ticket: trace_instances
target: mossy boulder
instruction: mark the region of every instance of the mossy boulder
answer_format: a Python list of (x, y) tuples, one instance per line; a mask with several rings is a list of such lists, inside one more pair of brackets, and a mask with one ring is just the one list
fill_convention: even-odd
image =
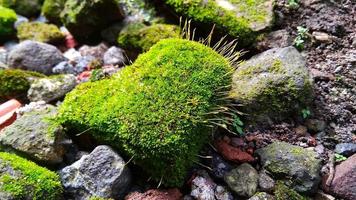
[(241, 64), (233, 75), (233, 85), (231, 93), (231, 97), (236, 101), (244, 105), (243, 110), (248, 115), (247, 118), (251, 124), (257, 123), (266, 124), (286, 118), (300, 112), (304, 108), (311, 102), (313, 96), (312, 87), (312, 80), (307, 69), (305, 60), (299, 52), (293, 47), (288, 47), (284, 48), (279, 48), (271, 49), (255, 56)]
[(44, 16), (51, 22), (55, 24), (61, 24), (60, 14), (64, 8), (64, 7), (66, 0), (45, 0), (42, 6), (41, 11)]
[(4, 99), (4, 100), (13, 98), (24, 97), (26, 96), (27, 92), (30, 87), (31, 83), (34, 79), (35, 78), (44, 77), (44, 75), (34, 72), (14, 69), (7, 69), (5, 70), (0, 70), (0, 99)]
[(62, 162), (65, 151), (64, 145), (65, 135), (63, 129), (60, 125), (53, 123), (49, 119), (55, 116), (57, 112), (57, 108), (51, 105), (46, 105), (30, 112), (26, 112), (22, 115), (12, 124), (1, 131), (0, 132), (0, 149), (3, 149), (7, 151), (18, 153), (42, 163), (50, 165), (60, 164)]
[(147, 26), (142, 23), (132, 23), (125, 27), (120, 33), (118, 37), (118, 43), (120, 47), (131, 50), (146, 51), (151, 47), (158, 42), (163, 39), (172, 38), (180, 38), (180, 29), (178, 26), (165, 24), (156, 24), (149, 26)]
[(22, 41), (26, 40), (30, 40), (47, 43), (57, 43), (63, 41), (65, 37), (65, 34), (61, 32), (57, 26), (52, 24), (48, 24), (40, 22), (24, 22), (17, 27), (18, 32), (17, 33), (17, 37)]
[(213, 26), (215, 24), (220, 31), (220, 32), (226, 33), (234, 37), (238, 37), (241, 45), (247, 45), (253, 42), (257, 36), (256, 32), (267, 28), (272, 25), (273, 17), (273, 8), (274, 0), (192, 0), (188, 1), (184, 0), (164, 0), (164, 2), (172, 8), (175, 12), (188, 18), (194, 21)]
[(0, 152), (0, 199), (30, 199), (37, 200), (41, 199), (52, 200), (60, 200), (61, 198), (63, 189), (58, 175), (55, 173), (45, 168), (39, 166), (32, 162), (13, 154), (2, 152)]
[(41, 8), (43, 0), (0, 0), (0, 5), (9, 8), (13, 9), (17, 12), (16, 13), (27, 17), (31, 17), (35, 16), (40, 13)]
[(117, 0), (88, 0), (84, 1), (80, 0), (67, 0), (64, 9), (61, 13), (61, 20), (68, 30), (73, 34), (76, 39), (81, 41), (95, 38), (100, 36), (100, 31), (105, 28), (113, 22), (119, 20), (123, 18), (123, 13), (119, 6)]
[(16, 22), (17, 18), (17, 16), (15, 12), (11, 9), (6, 8), (0, 5), (0, 37), (7, 37), (13, 35), (15, 30), (14, 27), (14, 23)]
[(260, 157), (262, 166), (270, 172), (271, 172), (276, 179), (282, 180), (286, 182), (290, 182), (289, 186), (299, 192), (306, 194), (312, 194), (316, 192), (318, 188), (318, 185), (321, 179), (319, 173), (321, 166), (321, 161), (317, 157), (316, 151), (309, 150), (283, 142), (275, 142), (265, 147), (256, 151), (256, 154)]
[(119, 151), (129, 156), (156, 181), (162, 180), (163, 184), (169, 186), (181, 186), (184, 181), (187, 171), (197, 159), (197, 155), (200, 149), (208, 140), (211, 129), (208, 121), (210, 112), (223, 103), (221, 97), (217, 91), (222, 90), (231, 83), (231, 77), (233, 69), (225, 58), (210, 48), (196, 42), (180, 39), (166, 39), (157, 43), (147, 52), (140, 55), (134, 64), (123, 69), (111, 78), (79, 85), (70, 93), (66, 97), (59, 110), (59, 115), (57, 120), (67, 128), (90, 132), (98, 140), (109, 144), (119, 149)]

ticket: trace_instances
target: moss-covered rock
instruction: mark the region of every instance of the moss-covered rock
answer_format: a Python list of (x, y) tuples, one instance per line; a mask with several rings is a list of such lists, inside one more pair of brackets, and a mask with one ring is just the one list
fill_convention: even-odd
[(198, 152), (209, 137), (210, 130), (208, 121), (209, 117), (207, 113), (223, 103), (216, 91), (221, 90), (231, 83), (231, 76), (233, 69), (226, 59), (210, 48), (196, 42), (179, 39), (165, 39), (156, 44), (146, 53), (140, 55), (134, 64), (123, 69), (111, 78), (82, 84), (67, 95), (59, 111), (58, 121), (69, 128), (90, 132), (99, 140), (112, 145), (128, 156), (133, 157), (134, 162), (140, 166), (156, 181), (162, 180), (165, 185), (172, 186), (182, 186), (188, 168), (192, 166)]
[(30, 158), (45, 164), (50, 165), (60, 164), (62, 162), (65, 151), (64, 145), (65, 135), (62, 127), (54, 123), (48, 119), (55, 116), (57, 112), (57, 108), (51, 105), (46, 105), (30, 112), (26, 112), (20, 116), (18, 118), (15, 122), (2, 130), (0, 136), (0, 148), (10, 152), (20, 153), (26, 157)]
[(40, 22), (26, 22), (21, 24), (20, 24), (17, 29), (18, 30), (17, 35), (18, 38), (22, 41), (26, 40), (30, 40), (47, 43), (54, 43), (63, 41), (65, 37), (64, 33), (61, 32), (58, 27), (52, 24), (48, 24)]
[(151, 47), (158, 42), (163, 39), (172, 38), (180, 38), (180, 28), (174, 25), (160, 24), (156, 24), (149, 26), (147, 26), (142, 23), (132, 23), (125, 27), (120, 33), (118, 38), (118, 42), (119, 46), (126, 49), (142, 51), (148, 51), (150, 47)]
[(218, 29), (224, 33), (227, 33), (234, 37), (239, 37), (240, 43), (242, 45), (247, 45), (254, 41), (255, 37), (257, 36), (256, 32), (271, 26), (273, 15), (273, 0), (192, 0), (188, 1), (184, 0), (165, 0), (163, 1), (179, 14), (200, 23), (211, 25), (215, 24)]
[(45, 0), (42, 6), (41, 12), (49, 21), (55, 24), (59, 24), (61, 23), (60, 14), (64, 8), (64, 7), (66, 0)]
[(261, 123), (265, 124), (273, 120), (281, 120), (297, 113), (302, 109), (306, 107), (311, 100), (313, 95), (312, 88), (312, 80), (307, 69), (305, 60), (299, 52), (293, 47), (287, 47), (285, 48), (277, 48), (269, 50), (253, 57), (240, 65), (234, 74), (233, 79), (233, 86), (231, 96), (238, 102), (244, 104), (244, 112), (248, 114), (247, 118), (249, 118), (250, 123)]
[(84, 1), (80, 0), (67, 0), (64, 9), (61, 13), (61, 20), (68, 30), (74, 35), (76, 39), (81, 40), (85, 40), (89, 39), (94, 40), (92, 39), (100, 36), (100, 31), (114, 21), (119, 20), (123, 18), (123, 14), (118, 4), (117, 0), (88, 0)]
[(39, 166), (32, 162), (13, 154), (5, 153), (0, 151), (0, 195), (1, 199), (29, 199), (38, 200), (42, 199), (51, 200), (60, 200), (63, 191), (59, 177), (56, 173), (52, 172), (45, 168)]
[(20, 70), (7, 69), (5, 70), (0, 70), (0, 99), (8, 99), (26, 96), (27, 92), (30, 87), (31, 81), (34, 78), (40, 77), (44, 77), (44, 75), (35, 72)]
[(283, 182), (279, 181), (278, 180), (275, 191), (275, 196), (276, 200), (308, 200), (307, 198), (299, 194), (299, 193), (292, 189), (286, 186)]
[(11, 36), (14, 32), (14, 23), (16, 22), (17, 18), (17, 17), (16, 13), (12, 10), (4, 7), (0, 5), (0, 37), (4, 37)]
[(14, 9), (18, 15), (19, 14), (28, 17), (32, 17), (40, 13), (41, 8), (43, 0), (0, 0), (0, 5), (5, 7)]
[(311, 194), (316, 192), (320, 181), (320, 177), (319, 173), (321, 166), (321, 161), (317, 157), (317, 155), (314, 151), (305, 149), (301, 147), (292, 145), (284, 142), (276, 142), (271, 144), (264, 148), (256, 150), (256, 154), (261, 158), (261, 163), (263, 167), (273, 174), (275, 178), (285, 181), (290, 181), (290, 186), (297, 191), (306, 194)]

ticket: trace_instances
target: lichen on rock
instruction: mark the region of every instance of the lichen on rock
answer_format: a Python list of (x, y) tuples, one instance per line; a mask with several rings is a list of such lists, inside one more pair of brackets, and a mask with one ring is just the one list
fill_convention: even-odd
[(272, 121), (278, 121), (297, 113), (304, 108), (310, 103), (313, 96), (312, 86), (313, 82), (305, 65), (305, 60), (299, 52), (293, 47), (288, 47), (284, 48), (279, 48), (271, 49), (255, 56), (248, 60), (240, 64), (233, 77), (233, 87), (231, 92), (231, 96), (236, 101), (244, 105), (243, 111), (248, 114), (247, 118), (251, 124), (256, 123), (266, 124)]

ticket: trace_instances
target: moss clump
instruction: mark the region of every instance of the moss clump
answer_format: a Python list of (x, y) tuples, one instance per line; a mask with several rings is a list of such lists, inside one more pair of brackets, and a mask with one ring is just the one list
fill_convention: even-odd
[(0, 6), (0, 37), (4, 37), (11, 36), (14, 32), (14, 23), (15, 23), (17, 19), (17, 15), (16, 14), (13, 10)]
[(179, 27), (174, 25), (160, 24), (156, 24), (149, 26), (147, 26), (142, 23), (134, 23), (128, 25), (125, 29), (120, 32), (118, 39), (118, 43), (121, 47), (132, 50), (147, 51), (151, 47), (158, 42), (163, 39), (172, 38), (180, 38), (180, 31)]
[(54, 43), (59, 42), (64, 40), (65, 36), (59, 29), (58, 27), (52, 24), (48, 24), (40, 22), (25, 22), (18, 26), (18, 31), (17, 35), (20, 40), (22, 41), (26, 40), (30, 40), (47, 43)]
[(0, 168), (7, 169), (11, 169), (19, 172), (19, 175), (14, 175), (10, 174), (11, 170), (7, 173), (1, 170), (0, 177), (0, 190), (8, 193), (15, 199), (27, 199), (40, 200), (44, 199), (49, 200), (57, 200), (61, 199), (61, 195), (63, 190), (59, 177), (56, 173), (50, 171), (14, 154), (0, 152)]
[(0, 5), (5, 7), (13, 9), (19, 14), (27, 17), (31, 17), (36, 15), (40, 13), (41, 6), (42, 4), (42, 0), (0, 0)]
[(301, 195), (297, 192), (294, 190), (289, 188), (281, 181), (277, 181), (275, 192), (275, 194), (276, 200), (308, 200), (307, 198)]
[(142, 167), (156, 181), (162, 180), (166, 186), (182, 186), (188, 168), (192, 166), (200, 149), (209, 138), (208, 113), (223, 103), (216, 91), (230, 84), (233, 69), (225, 58), (210, 48), (196, 42), (180, 39), (165, 39), (156, 44), (146, 53), (140, 55), (133, 65), (126, 67), (111, 78), (99, 81), (81, 84), (77, 88), (67, 95), (59, 110), (58, 120), (65, 126), (80, 131), (91, 130), (94, 137), (101, 141), (110, 144), (134, 159), (135, 163)]
[(46, 77), (43, 75), (35, 72), (27, 71), (16, 69), (8, 69), (6, 70), (0, 70), (0, 99), (8, 99), (15, 98), (20, 96), (24, 96), (28, 93), (27, 92), (30, 87), (30, 79), (36, 77)]
[(42, 8), (41, 10), (43, 15), (51, 22), (56, 24), (60, 24), (61, 22), (60, 18), (60, 14), (64, 8), (64, 7), (66, 0), (45, 0), (42, 6)]

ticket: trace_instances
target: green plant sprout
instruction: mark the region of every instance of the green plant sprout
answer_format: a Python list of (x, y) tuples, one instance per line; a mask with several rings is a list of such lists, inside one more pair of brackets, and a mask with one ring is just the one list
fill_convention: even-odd
[(304, 49), (305, 45), (304, 45), (306, 41), (308, 38), (308, 31), (310, 31), (306, 28), (301, 26), (298, 26), (297, 29), (297, 35), (293, 43), (293, 44), (296, 48), (300, 50)]

